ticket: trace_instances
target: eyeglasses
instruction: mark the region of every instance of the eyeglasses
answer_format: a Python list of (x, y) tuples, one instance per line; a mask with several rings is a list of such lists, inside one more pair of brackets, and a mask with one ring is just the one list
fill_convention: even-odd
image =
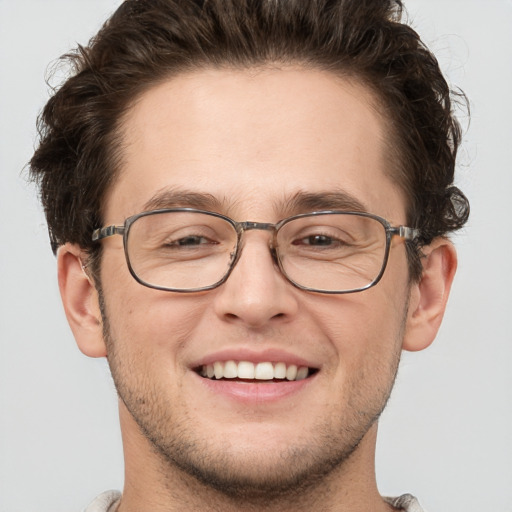
[(213, 289), (226, 281), (241, 256), (244, 232), (252, 230), (266, 230), (272, 233), (269, 248), (273, 259), (286, 279), (295, 286), (304, 290), (329, 294), (338, 294), (362, 291), (376, 285), (383, 275), (388, 260), (392, 236), (398, 236), (406, 240), (412, 240), (418, 236), (419, 230), (403, 226), (394, 227), (383, 218), (367, 213), (336, 211), (321, 211), (297, 215), (281, 220), (276, 224), (253, 222), (237, 222), (221, 214), (190, 208), (175, 208), (147, 211), (127, 218), (122, 226), (113, 225), (94, 230), (91, 240), (96, 241), (115, 235), (122, 235), (128, 268), (134, 278), (142, 285), (159, 290), (178, 292), (195, 292)]

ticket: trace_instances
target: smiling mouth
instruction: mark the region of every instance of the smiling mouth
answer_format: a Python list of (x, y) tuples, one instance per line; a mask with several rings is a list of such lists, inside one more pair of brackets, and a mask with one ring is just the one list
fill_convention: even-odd
[(297, 381), (306, 379), (316, 373), (317, 369), (304, 366), (299, 366), (282, 362), (264, 362), (254, 363), (247, 361), (239, 361), (229, 360), (227, 361), (218, 361), (214, 363), (201, 366), (195, 370), (202, 377), (213, 380), (234, 380), (246, 382), (263, 381), (279, 382), (288, 381)]

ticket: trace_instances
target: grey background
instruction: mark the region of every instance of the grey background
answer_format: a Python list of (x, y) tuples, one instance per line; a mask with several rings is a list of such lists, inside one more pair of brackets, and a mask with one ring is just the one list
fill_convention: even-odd
[[(444, 324), (435, 344), (423, 353), (405, 354), (394, 393), (382, 420), (377, 458), (378, 480), (382, 494), (415, 493), (430, 512), (512, 511), (512, 336), (511, 331), (512, 299), (510, 196), (512, 192), (512, 99), (512, 0), (405, 0), (412, 23), (436, 53), (450, 82), (463, 88), (471, 100), (472, 120), (460, 154), (458, 183), (472, 201), (472, 214), (468, 227), (454, 238), (461, 262)], [(105, 361), (86, 359), (76, 347), (62, 311), (56, 281), (55, 260), (48, 246), (45, 223), (33, 188), (27, 185), (21, 171), (30, 157), (35, 139), (35, 117), (49, 95), (44, 79), (48, 65), (77, 42), (85, 43), (120, 0), (0, 0), (0, 512), (67, 512), (81, 510), (99, 491), (123, 486), (122, 456), (115, 393)]]

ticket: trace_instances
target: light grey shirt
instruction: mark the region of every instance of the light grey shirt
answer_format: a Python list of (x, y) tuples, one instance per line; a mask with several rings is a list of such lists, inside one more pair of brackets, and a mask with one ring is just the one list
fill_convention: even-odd
[[(106, 491), (97, 497), (89, 506), (85, 508), (83, 512), (116, 512), (121, 497), (121, 493), (117, 491)], [(397, 498), (384, 498), (388, 503), (404, 512), (426, 512), (420, 505), (416, 498), (409, 494), (405, 494)]]

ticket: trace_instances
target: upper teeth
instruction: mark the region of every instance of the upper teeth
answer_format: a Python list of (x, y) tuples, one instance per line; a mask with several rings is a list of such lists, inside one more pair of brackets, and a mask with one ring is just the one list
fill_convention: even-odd
[(202, 366), (200, 370), (201, 375), (205, 377), (219, 379), (231, 379), (238, 378), (242, 379), (271, 380), (275, 379), (300, 380), (305, 379), (309, 373), (309, 368), (304, 366), (299, 367), (293, 364), (288, 365), (282, 362), (275, 363), (269, 362), (261, 362), (256, 364), (246, 361), (239, 361), (229, 360), (224, 362), (217, 362)]

